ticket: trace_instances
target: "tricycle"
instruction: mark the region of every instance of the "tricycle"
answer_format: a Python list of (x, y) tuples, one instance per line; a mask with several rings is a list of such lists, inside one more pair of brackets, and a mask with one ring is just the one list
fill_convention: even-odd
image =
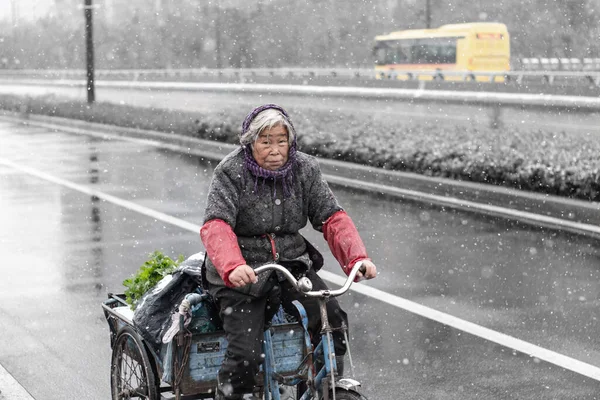
[[(108, 299), (101, 304), (110, 329), (112, 354), (111, 361), (111, 392), (113, 400), (119, 400), (136, 398), (151, 400), (168, 399), (185, 400), (214, 398), (218, 371), (224, 358), (227, 342), (223, 331), (192, 333), (184, 326), (184, 317), (180, 316), (179, 329), (170, 346), (165, 344), (157, 351), (145, 341), (133, 321), (133, 312), (123, 295), (109, 294)], [(290, 321), (274, 320), (270, 327), (265, 330), (263, 343), (264, 361), (252, 399), (279, 400), (367, 400), (359, 391), (360, 383), (354, 379), (338, 377), (331, 329), (327, 314), (326, 303), (329, 299), (347, 293), (363, 263), (357, 262), (348, 276), (344, 285), (336, 290), (312, 290), (312, 284), (306, 276), (297, 279), (284, 267), (278, 264), (266, 264), (255, 269), (256, 274), (274, 270), (279, 271), (296, 289), (308, 296), (318, 298), (322, 322), (321, 339), (314, 348), (308, 330), (308, 316), (299, 301), (293, 301), (300, 318)], [(349, 363), (353, 367), (347, 332), (344, 332), (348, 350)], [(204, 301), (203, 296), (190, 296), (188, 301)]]

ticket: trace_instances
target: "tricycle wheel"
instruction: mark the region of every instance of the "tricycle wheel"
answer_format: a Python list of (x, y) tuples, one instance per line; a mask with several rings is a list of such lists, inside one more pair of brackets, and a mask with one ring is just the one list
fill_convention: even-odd
[(143, 342), (140, 337), (133, 328), (126, 326), (120, 331), (116, 340), (113, 346), (111, 366), (111, 384), (112, 400), (118, 400), (131, 399), (136, 398), (150, 400), (159, 400), (159, 386)]
[(357, 392), (349, 390), (338, 388), (336, 388), (335, 393), (335, 399), (338, 400), (368, 400), (364, 396)]

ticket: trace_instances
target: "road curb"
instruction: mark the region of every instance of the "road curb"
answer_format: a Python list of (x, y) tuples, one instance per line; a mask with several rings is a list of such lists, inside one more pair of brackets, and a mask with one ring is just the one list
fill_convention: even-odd
[(14, 378), (1, 364), (0, 367), (0, 400), (35, 400)]
[[(402, 199), (517, 221), (528, 225), (563, 231), (600, 239), (600, 203), (571, 199), (562, 197), (464, 181), (425, 176), (413, 173), (386, 170), (345, 162), (326, 159), (319, 159), (324, 176), (333, 185), (338, 185), (372, 193), (376, 193)], [(70, 119), (30, 114), (24, 115), (5, 111), (1, 114), (5, 119), (72, 133), (114, 138), (141, 140), (154, 146), (193, 155), (210, 160), (218, 161), (237, 146), (219, 142), (203, 140), (182, 135), (113, 126)]]

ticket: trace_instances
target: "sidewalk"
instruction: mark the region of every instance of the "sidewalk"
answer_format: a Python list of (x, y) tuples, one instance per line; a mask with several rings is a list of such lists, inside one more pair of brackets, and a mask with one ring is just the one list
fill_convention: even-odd
[[(561, 197), (463, 181), (423, 176), (418, 174), (386, 170), (333, 160), (319, 159), (326, 180), (332, 184), (424, 203), (518, 221), (528, 225), (569, 232), (600, 239), (600, 203), (589, 202)], [(4, 112), (0, 114), (4, 119), (73, 133), (104, 137), (136, 138), (154, 146), (214, 160), (219, 160), (237, 146), (218, 142), (202, 140), (180, 135), (111, 126), (68, 119), (30, 114), (26, 119), (15, 113)]]

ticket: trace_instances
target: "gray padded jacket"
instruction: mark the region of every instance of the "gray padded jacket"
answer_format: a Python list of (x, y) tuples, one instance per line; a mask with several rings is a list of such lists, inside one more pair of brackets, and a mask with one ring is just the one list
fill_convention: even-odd
[[(237, 236), (242, 254), (248, 265), (254, 268), (269, 262), (297, 260), (302, 262), (310, 269), (311, 261), (307, 253), (307, 244), (299, 232), (310, 221), (314, 229), (321, 231), (324, 223), (331, 215), (342, 209), (322, 175), (316, 158), (301, 152), (296, 152), (296, 163), (293, 169), (294, 178), (291, 195), (284, 197), (281, 182), (276, 182), (271, 178), (267, 179), (257, 178), (244, 168), (244, 152), (240, 147), (226, 156), (215, 169), (209, 190), (207, 206), (204, 217), (204, 223), (214, 219), (221, 219), (230, 225)], [(206, 278), (211, 285), (224, 286), (223, 281), (208, 256), (206, 262)], [(244, 286), (235, 290), (256, 296), (260, 295), (268, 276), (261, 274), (257, 283)], [(273, 239), (276, 253), (274, 257), (271, 239), (267, 235)]]

